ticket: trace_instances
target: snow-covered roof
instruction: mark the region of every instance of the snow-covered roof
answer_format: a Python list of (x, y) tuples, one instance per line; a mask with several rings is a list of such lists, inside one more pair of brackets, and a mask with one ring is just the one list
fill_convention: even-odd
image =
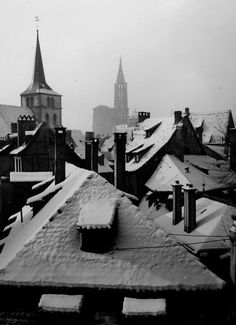
[(190, 120), (195, 128), (197, 128), (203, 125), (203, 129), (202, 140), (203, 143), (221, 143), (225, 141), (225, 137), (227, 133), (229, 124), (230, 114), (230, 110), (226, 110), (224, 111), (217, 112), (203, 113), (191, 113), (189, 116)]
[(192, 165), (198, 166), (207, 170), (207, 163), (204, 164), (204, 159), (216, 162), (216, 160), (207, 156), (203, 156), (187, 155), (184, 156), (184, 162), (181, 162), (178, 158), (173, 155), (165, 155), (155, 171), (145, 185), (152, 190), (163, 191), (172, 191), (172, 184), (175, 184), (176, 179), (181, 183), (179, 184), (185, 185), (191, 183), (194, 187), (200, 191), (218, 188), (225, 186), (225, 184), (217, 182), (214, 176), (208, 175), (202, 171)]
[(229, 235), (229, 229), (232, 224), (231, 214), (236, 209), (232, 207), (222, 203), (205, 198), (202, 198), (196, 201), (196, 220), (197, 222), (195, 230), (188, 234), (184, 230), (184, 219), (176, 225), (172, 224), (173, 213), (171, 212), (155, 219), (155, 222), (158, 226), (174, 236), (178, 241), (188, 247), (196, 254), (212, 250), (217, 250), (222, 251), (229, 250), (230, 246)]
[[(21, 234), (21, 239), (16, 249), (16, 242), (13, 253), (4, 247), (0, 257), (0, 283), (7, 285), (12, 284), (23, 285), (52, 286), (84, 288), (101, 288), (154, 291), (174, 290), (218, 290), (224, 286), (225, 282), (212, 273), (184, 248), (176, 243), (174, 239), (161, 230), (154, 227), (152, 223), (148, 222), (138, 208), (133, 205), (126, 197), (122, 197), (122, 193), (96, 173), (79, 169), (66, 180), (62, 189), (44, 206), (24, 228)], [(84, 204), (105, 198), (109, 200), (119, 200), (117, 232), (114, 245), (109, 252), (101, 254), (90, 253), (80, 250), (80, 241), (76, 227), (79, 211)]]
[(26, 145), (28, 144), (24, 143), (22, 145), (15, 149), (10, 152), (11, 155), (17, 155), (18, 154), (22, 151), (28, 146)]
[[(127, 147), (127, 151), (130, 151), (131, 148), (136, 148), (141, 151), (146, 148), (150, 148), (141, 158), (139, 162), (135, 162), (135, 157), (126, 164), (126, 171), (136, 171), (141, 167), (161, 149), (170, 139), (176, 129), (176, 125), (173, 124), (173, 117), (163, 118), (162, 117), (161, 121), (157, 118), (156, 123), (160, 124), (150, 137), (147, 138), (143, 137), (137, 140), (132, 141)], [(149, 118), (142, 123), (148, 123)], [(137, 147), (142, 144), (144, 145), (139, 149)]]
[(82, 229), (92, 229), (111, 228), (115, 215), (115, 211), (117, 207), (118, 201), (109, 200), (105, 199), (100, 199), (83, 205), (79, 213), (78, 221), (77, 224), (77, 228)]
[(52, 172), (10, 172), (10, 182), (38, 182), (48, 180), (48, 178), (52, 177)]
[(31, 110), (29, 108), (25, 107), (16, 106), (10, 105), (0, 105), (0, 137), (3, 137), (10, 133), (11, 133), (11, 123), (17, 123), (17, 118), (21, 115), (28, 115), (33, 116), (33, 114)]

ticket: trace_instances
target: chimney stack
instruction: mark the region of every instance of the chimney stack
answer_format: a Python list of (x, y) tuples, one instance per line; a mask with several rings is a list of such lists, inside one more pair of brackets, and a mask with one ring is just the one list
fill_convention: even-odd
[(25, 141), (25, 131), (30, 131), (35, 129), (36, 127), (36, 121), (34, 117), (34, 116), (27, 115), (29, 116), (24, 115), (20, 115), (17, 120), (17, 124), (18, 142), (18, 147), (22, 145)]
[(230, 252), (230, 273), (231, 279), (234, 285), (236, 285), (236, 214), (232, 214), (231, 216), (233, 221), (233, 225), (231, 227), (229, 231), (231, 245)]
[(181, 125), (176, 125), (175, 136), (175, 146), (174, 148), (175, 156), (179, 158), (179, 160), (183, 162), (184, 160), (184, 139), (183, 126)]
[(115, 187), (119, 189), (124, 191), (125, 189), (125, 164), (126, 158), (125, 160), (126, 140), (126, 133), (120, 133), (116, 132), (115, 134), (114, 132), (115, 151), (114, 172), (114, 183)]
[(175, 124), (179, 123), (182, 119), (182, 111), (174, 111), (174, 124)]
[(138, 123), (140, 123), (144, 121), (146, 119), (150, 118), (150, 112), (138, 112)]
[(184, 231), (188, 233), (192, 232), (196, 227), (196, 190), (197, 189), (193, 188), (192, 184), (187, 184), (185, 188), (184, 189)]
[(92, 147), (93, 145), (92, 154), (92, 170), (96, 172), (98, 172), (98, 154), (99, 142), (99, 138), (94, 138), (93, 141)]
[(231, 128), (230, 131), (230, 168), (234, 171), (236, 171), (236, 128)]
[(66, 132), (66, 128), (61, 126), (60, 127), (56, 127), (54, 128), (55, 132), (55, 172), (54, 170), (55, 178), (55, 184), (57, 184), (65, 180), (65, 146)]
[(172, 185), (173, 191), (173, 217), (172, 221), (173, 225), (175, 225), (179, 223), (182, 219), (182, 185), (178, 183), (180, 182), (178, 181), (176, 181), (175, 184)]
[(88, 131), (86, 131), (85, 134), (85, 153), (86, 167), (88, 170), (92, 170), (92, 162), (93, 150), (93, 146), (94, 132)]
[(190, 110), (187, 106), (185, 109), (185, 115), (188, 116), (190, 115)]

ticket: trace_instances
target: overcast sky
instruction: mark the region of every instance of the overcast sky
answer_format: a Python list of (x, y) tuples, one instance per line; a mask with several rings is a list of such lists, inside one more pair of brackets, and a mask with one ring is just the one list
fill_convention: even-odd
[(45, 73), (47, 82), (54, 90), (62, 94), (63, 114), (63, 125), (72, 129), (92, 130), (92, 108), (100, 104), (113, 107), (113, 93), (120, 55), (122, 59), (125, 78), (128, 83), (128, 100), (130, 110), (139, 110), (150, 111), (153, 116), (169, 116), (173, 110), (183, 109), (188, 106), (193, 111), (206, 111), (232, 109), (236, 114), (236, 0), (19, 0), (0, 0), (0, 104), (20, 105), (20, 93), (26, 89), (31, 82), (33, 67), (36, 36), (34, 17), (40, 17), (40, 41)]

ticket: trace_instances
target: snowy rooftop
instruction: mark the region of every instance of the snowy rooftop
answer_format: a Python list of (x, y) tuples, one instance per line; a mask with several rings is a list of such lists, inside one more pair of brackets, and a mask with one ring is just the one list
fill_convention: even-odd
[(226, 184), (218, 183), (214, 176), (208, 175), (196, 167), (203, 168), (207, 170), (210, 168), (210, 163), (218, 163), (215, 159), (206, 156), (184, 155), (184, 162), (182, 162), (177, 158), (173, 155), (165, 155), (155, 171), (145, 185), (152, 190), (163, 191), (172, 191), (172, 185), (177, 180), (183, 185), (190, 183), (192, 183), (194, 187), (200, 191), (223, 187)]
[(117, 205), (118, 202), (115, 202), (111, 200), (104, 199), (100, 199), (98, 200), (91, 202), (93, 203), (90, 202), (82, 206), (79, 216), (77, 224), (77, 227), (80, 228), (90, 229), (90, 228), (94, 229), (107, 228), (111, 228), (114, 218)]
[[(161, 149), (170, 139), (174, 132), (176, 127), (173, 123), (173, 116), (168, 118), (164, 118), (155, 120), (157, 124), (160, 124), (153, 134), (149, 138), (141, 137), (137, 140), (132, 141), (127, 147), (127, 152), (132, 150), (130, 149), (138, 149), (138, 153), (145, 149), (150, 148), (141, 158), (139, 162), (135, 162), (135, 158), (134, 158), (126, 164), (126, 171), (136, 171), (141, 167)], [(149, 118), (142, 123), (148, 123)], [(139, 150), (138, 148), (142, 143), (143, 145)]]
[(225, 110), (225, 111), (206, 113), (191, 113), (189, 116), (190, 120), (195, 128), (200, 127), (203, 121), (203, 132), (202, 137), (203, 143), (222, 143), (222, 139), (225, 139), (225, 135), (226, 136), (229, 123), (230, 114), (230, 110)]
[[(15, 232), (15, 236), (10, 237), (14, 230), (12, 230), (0, 256), (0, 283), (7, 285), (11, 284), (26, 285), (72, 287), (109, 288), (118, 289), (158, 291), (169, 290), (207, 290), (217, 290), (222, 288), (225, 283), (215, 275), (208, 270), (193, 256), (170, 236), (147, 221), (141, 211), (136, 207), (113, 186), (97, 174), (81, 169), (75, 169), (62, 185), (62, 189), (37, 213), (34, 218), (21, 226), (21, 233)], [(76, 224), (79, 212), (84, 205), (101, 199), (119, 200), (117, 232), (114, 245), (109, 252), (102, 254), (89, 253), (80, 250), (80, 239), (77, 233)]]
[(232, 223), (231, 215), (235, 209), (235, 208), (219, 202), (204, 198), (202, 198), (196, 201), (196, 217), (197, 225), (195, 230), (188, 234), (184, 231), (184, 222), (183, 220), (176, 225), (172, 225), (172, 212), (161, 216), (155, 219), (155, 222), (158, 226), (174, 236), (178, 241), (184, 244), (196, 254), (204, 251), (215, 250), (223, 251), (228, 250), (230, 246), (229, 235), (229, 228), (231, 227)]

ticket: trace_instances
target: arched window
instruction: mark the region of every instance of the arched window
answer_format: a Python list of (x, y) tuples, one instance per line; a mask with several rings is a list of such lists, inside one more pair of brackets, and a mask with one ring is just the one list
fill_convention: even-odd
[(51, 101), (51, 107), (54, 107), (54, 98), (52, 96)]
[(33, 107), (34, 105), (34, 100), (32, 96), (30, 99), (30, 106)]
[(29, 107), (30, 106), (29, 103), (29, 97), (27, 97), (26, 100), (26, 106)]
[(53, 114), (53, 121), (55, 127), (57, 124), (57, 115), (55, 114)]
[(49, 115), (50, 114), (46, 113), (45, 118), (47, 124), (49, 125)]
[(47, 107), (50, 107), (50, 97), (47, 97)]

